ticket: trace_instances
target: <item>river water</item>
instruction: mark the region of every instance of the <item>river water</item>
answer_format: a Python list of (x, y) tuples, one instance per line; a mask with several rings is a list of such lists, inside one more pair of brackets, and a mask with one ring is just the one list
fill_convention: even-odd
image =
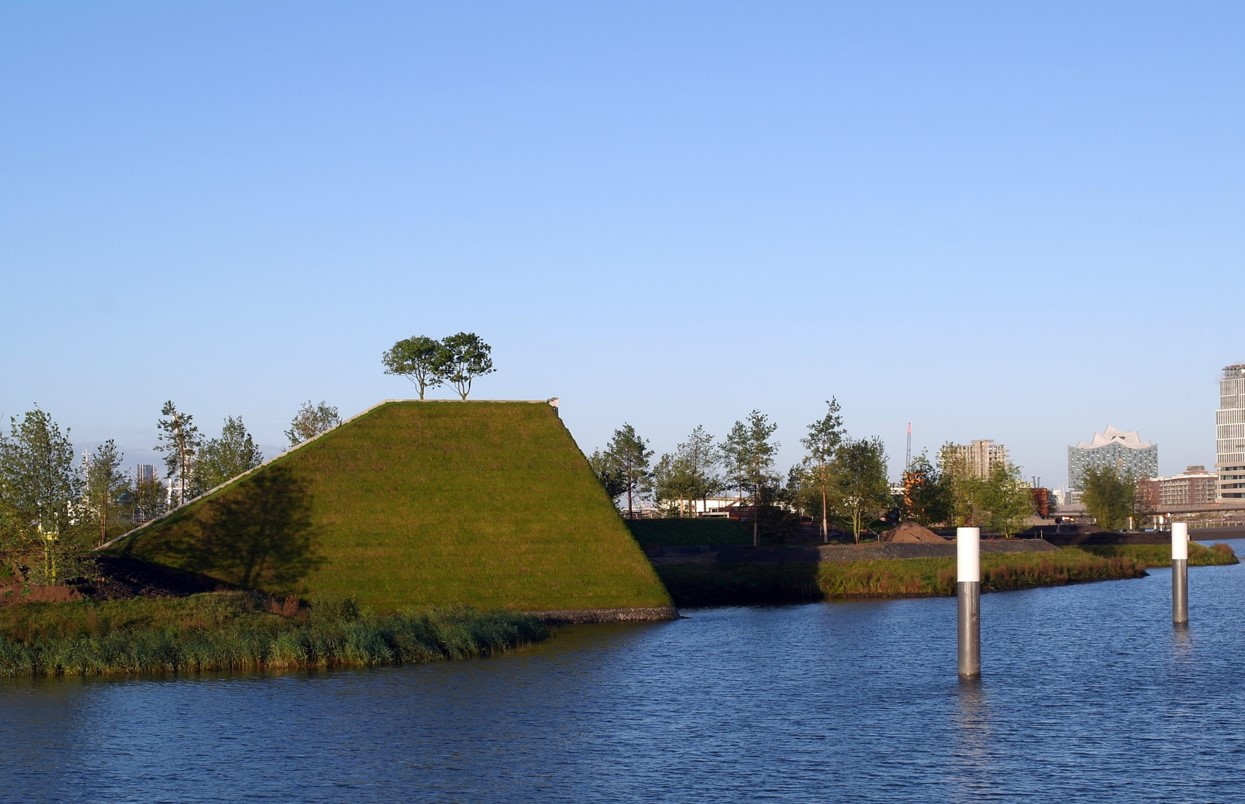
[(964, 683), (956, 677), (956, 600), (938, 599), (697, 610), (672, 623), (566, 628), (544, 645), (499, 658), (436, 665), (277, 676), (222, 676), (142, 680), (54, 679), (0, 682), (0, 799), (18, 801), (734, 801), (749, 800), (822, 801), (1245, 801), (1245, 565), (1190, 570), (1190, 626), (1171, 626), (1171, 572), (1160, 568), (1144, 579), (985, 595), (981, 600), (982, 679)]

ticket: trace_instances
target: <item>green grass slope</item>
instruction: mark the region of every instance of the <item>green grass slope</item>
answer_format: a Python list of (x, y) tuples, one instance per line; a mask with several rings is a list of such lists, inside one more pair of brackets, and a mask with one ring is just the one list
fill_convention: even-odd
[(417, 606), (464, 606), (521, 611), (576, 610), (670, 606), (667, 592), (598, 483), (555, 409), (546, 404), (502, 402), (390, 402), (379, 406), (231, 484), (138, 531), (112, 549), (152, 561), (199, 572), (241, 585), (320, 598), (351, 597), (376, 611), (394, 611)]

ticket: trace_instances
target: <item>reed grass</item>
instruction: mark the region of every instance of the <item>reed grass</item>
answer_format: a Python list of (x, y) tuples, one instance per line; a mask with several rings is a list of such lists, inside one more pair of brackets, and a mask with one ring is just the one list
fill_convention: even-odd
[(494, 655), (547, 639), (550, 630), (536, 618), (519, 614), (453, 609), (414, 610), (398, 614), (374, 615), (360, 609), (354, 601), (326, 601), (288, 616), (273, 612), (282, 607), (256, 594), (218, 592), (178, 599), (30, 604), (0, 608), (0, 676), (42, 676), (153, 675), (229, 671), (282, 671), (302, 669), (406, 664)]
[[(678, 607), (781, 604), (840, 599), (902, 598), (955, 595), (956, 588), (956, 559), (942, 558), (890, 559), (790, 564), (719, 563), (715, 564), (667, 564), (657, 569)], [(1129, 555), (1100, 556), (1079, 548), (1066, 548), (1056, 551), (1033, 553), (983, 554), (981, 561), (981, 580), (983, 592), (1004, 591), (1072, 583), (1141, 577), (1145, 572), (1145, 563)]]
[[(1167, 543), (1153, 545), (1085, 545), (1080, 548), (1095, 555), (1106, 557), (1131, 557), (1141, 562), (1147, 567), (1163, 567), (1171, 565), (1171, 546)], [(1239, 564), (1239, 560), (1228, 544), (1218, 543), (1209, 547), (1191, 541), (1188, 546), (1188, 566), (1219, 566)]]

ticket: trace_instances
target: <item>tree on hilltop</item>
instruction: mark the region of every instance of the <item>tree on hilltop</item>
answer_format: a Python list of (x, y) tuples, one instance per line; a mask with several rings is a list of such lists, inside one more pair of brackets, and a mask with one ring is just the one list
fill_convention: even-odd
[(474, 333), (461, 332), (443, 339), (438, 364), (439, 374), (454, 386), (462, 400), (466, 400), (471, 389), (473, 378), (495, 372), (490, 355), (491, 347)]
[(445, 347), (440, 341), (424, 336), (414, 336), (399, 341), (382, 355), (382, 362), (385, 367), (385, 373), (405, 377), (417, 386), (420, 401), (425, 398), (425, 391), (440, 386), (445, 382), (444, 368), (445, 360)]

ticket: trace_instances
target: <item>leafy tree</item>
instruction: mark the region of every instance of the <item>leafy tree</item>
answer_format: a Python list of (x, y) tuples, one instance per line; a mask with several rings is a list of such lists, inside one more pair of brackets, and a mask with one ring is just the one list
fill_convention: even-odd
[(950, 496), (951, 514), (950, 519), (954, 526), (984, 526), (984, 514), (982, 499), (984, 481), (972, 472), (964, 456), (954, 449), (952, 444), (947, 443), (940, 449), (940, 470), (942, 482), (946, 484)]
[(647, 447), (647, 441), (638, 436), (632, 424), (627, 423), (615, 431), (601, 458), (601, 463), (607, 473), (611, 473), (619, 479), (627, 499), (627, 513), (629, 518), (634, 516), (634, 500), (636, 496), (646, 494), (652, 490), (652, 473), (649, 465), (654, 452)]
[(156, 518), (164, 514), (168, 508), (168, 490), (160, 480), (154, 477), (146, 479), (140, 479), (135, 482), (133, 490), (131, 516), (135, 524), (140, 524)]
[(842, 443), (836, 451), (831, 470), (835, 481), (830, 502), (850, 523), (855, 541), (859, 543), (861, 533), (867, 524), (883, 514), (892, 502), (887, 473), (885, 450), (880, 438), (875, 437), (866, 439), (850, 439)]
[(171, 487), (174, 491), (173, 498), (176, 505), (182, 505), (188, 498), (193, 475), (195, 454), (201, 443), (201, 437), (191, 415), (179, 412), (172, 401), (167, 401), (162, 408), (162, 418), (158, 420), (159, 439), (162, 443), (156, 446), (155, 450), (165, 453), (166, 477), (171, 481)]
[(999, 465), (994, 467), (989, 477), (979, 487), (981, 496), (979, 505), (984, 514), (982, 525), (991, 532), (1009, 537), (1023, 529), (1027, 521), (1033, 514), (1033, 498), (1031, 488), (1021, 477), (1020, 469), (1013, 464)]
[(808, 469), (807, 479), (820, 495), (822, 520), (821, 527), (823, 542), (828, 542), (829, 531), (828, 504), (833, 482), (831, 467), (835, 455), (845, 436), (840, 408), (836, 397), (827, 402), (827, 413), (822, 418), (808, 426), (808, 433), (801, 441), (807, 451), (805, 462)]
[(316, 406), (309, 400), (301, 406), (291, 422), (291, 427), (284, 432), (292, 447), (337, 427), (342, 423), (338, 408), (322, 401)]
[(109, 439), (97, 448), (86, 462), (85, 479), (85, 491), (88, 513), (95, 526), (97, 546), (103, 544), (109, 538), (109, 526), (114, 524), (121, 518), (126, 496), (130, 491), (129, 480), (120, 469), (124, 457), (117, 448), (113, 440)]
[(404, 376), (417, 386), (420, 401), (425, 398), (425, 391), (442, 385), (445, 381), (444, 366), (446, 358), (443, 343), (425, 336), (414, 336), (395, 343), (393, 347), (383, 353), (382, 360), (386, 374)]
[(441, 342), (443, 348), (438, 360), (439, 373), (454, 386), (462, 400), (466, 400), (474, 378), (495, 372), (490, 355), (492, 348), (474, 333), (461, 332), (446, 338)]
[(721, 452), (712, 435), (706, 432), (704, 426), (698, 425), (684, 442), (680, 443), (673, 454), (663, 455), (654, 469), (654, 489), (659, 505), (664, 502), (677, 505), (677, 514), (694, 515), (694, 500), (700, 500), (707, 506), (708, 497), (721, 491), (724, 484), (719, 472), (721, 461)]
[(1107, 530), (1121, 530), (1128, 524), (1128, 519), (1134, 510), (1136, 491), (1136, 481), (1130, 473), (1120, 473), (1115, 467), (1089, 467), (1082, 478), (1082, 498), (1087, 511), (1097, 522), (1099, 526)]
[(902, 504), (904, 517), (926, 526), (949, 521), (952, 515), (952, 492), (949, 479), (940, 473), (923, 451), (903, 474), (904, 491)]
[(209, 440), (200, 447), (196, 460), (193, 487), (197, 496), (261, 464), (263, 460), (262, 454), (247, 431), (240, 417), (226, 417), (220, 438)]
[(746, 421), (736, 421), (720, 448), (728, 475), (742, 496), (745, 492), (749, 494), (754, 508), (753, 525), (753, 546), (759, 546), (759, 524), (761, 509), (765, 502), (764, 491), (768, 487), (776, 487), (779, 481), (774, 474), (774, 459), (780, 444), (771, 440), (777, 426), (758, 410), (753, 410)]
[(626, 491), (626, 486), (619, 468), (607, 455), (598, 449), (589, 458), (589, 465), (612, 502)]
[(64, 579), (80, 574), (85, 545), (81, 543), (81, 529), (75, 527), (82, 486), (80, 475), (75, 471), (73, 445), (48, 414), (37, 408), (26, 413), (20, 422), (14, 417), (10, 419), (10, 437), (0, 436), (0, 545), (11, 566), (27, 569), (27, 580), (37, 584), (55, 584)]

